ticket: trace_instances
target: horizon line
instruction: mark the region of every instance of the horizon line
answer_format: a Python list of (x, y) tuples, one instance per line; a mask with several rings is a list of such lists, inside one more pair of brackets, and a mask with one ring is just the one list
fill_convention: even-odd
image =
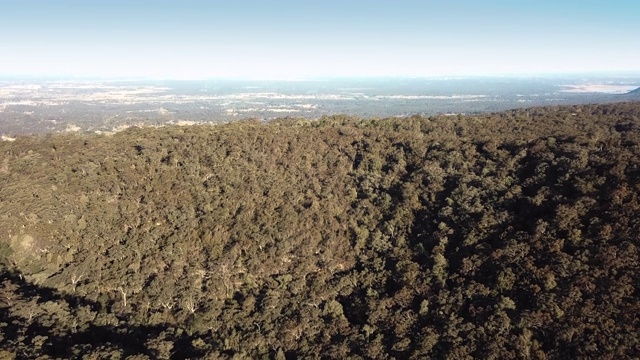
[(62, 81), (66, 80), (117, 81), (260, 81), (301, 82), (310, 81), (353, 80), (375, 80), (398, 79), (453, 79), (476, 78), (526, 78), (531, 77), (535, 78), (573, 76), (591, 76), (598, 77), (603, 76), (612, 77), (640, 77), (640, 69), (638, 70), (607, 70), (555, 72), (505, 73), (481, 74), (446, 74), (414, 75), (328, 75), (290, 77), (221, 76), (203, 76), (199, 77), (193, 76), (186, 77), (176, 76), (156, 76), (142, 75), (138, 76), (128, 75), (82, 75), (60, 74), (0, 74), (0, 80), (14, 80), (41, 79)]

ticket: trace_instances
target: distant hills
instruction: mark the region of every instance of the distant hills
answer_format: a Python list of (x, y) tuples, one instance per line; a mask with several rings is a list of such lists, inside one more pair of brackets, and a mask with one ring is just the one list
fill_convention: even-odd
[(601, 94), (594, 98), (594, 103), (605, 103), (609, 102), (612, 103), (632, 101), (636, 101), (640, 100), (640, 87), (632, 90), (625, 93), (617, 94)]
[(640, 87), (636, 88), (636, 89), (629, 92), (623, 95), (630, 97), (639, 98), (640, 98)]

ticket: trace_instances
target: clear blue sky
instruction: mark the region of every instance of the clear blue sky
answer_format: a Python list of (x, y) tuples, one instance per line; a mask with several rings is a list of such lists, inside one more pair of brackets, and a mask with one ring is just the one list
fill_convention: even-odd
[(640, 71), (640, 0), (470, 0), (414, 1), (300, 0), (156, 1), (116, 0), (106, 1), (0, 0), (0, 75), (28, 75), (187, 78), (233, 77), (283, 79), (330, 76), (414, 76), (520, 74), (607, 71)]

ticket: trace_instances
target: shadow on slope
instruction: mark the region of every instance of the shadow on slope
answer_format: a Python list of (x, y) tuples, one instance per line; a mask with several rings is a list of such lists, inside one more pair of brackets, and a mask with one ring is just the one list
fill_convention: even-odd
[(0, 351), (0, 355), (12, 358), (34, 358), (44, 356), (59, 358), (73, 358), (89, 352), (99, 357), (117, 357), (142, 356), (138, 358), (179, 358), (201, 357), (205, 355), (204, 351), (196, 349), (191, 343), (192, 338), (185, 333), (163, 325), (149, 326), (132, 325), (128, 323), (126, 317), (100, 319), (104, 314), (101, 304), (81, 297), (62, 293), (52, 288), (44, 287), (28, 282), (18, 273), (4, 269), (0, 275), (0, 296), (3, 300), (0, 304), (0, 349), (11, 349), (11, 351)]

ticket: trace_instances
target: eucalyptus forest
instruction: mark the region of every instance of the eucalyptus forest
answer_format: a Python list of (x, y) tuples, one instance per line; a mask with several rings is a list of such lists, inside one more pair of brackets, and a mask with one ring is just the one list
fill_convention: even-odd
[(265, 122), (247, 120), (221, 125), (134, 127), (112, 135), (75, 133), (22, 136), (0, 143), (0, 358), (217, 359), (293, 359), (297, 358), (358, 359), (539, 359), (574, 358), (627, 359), (640, 358), (640, 102), (610, 104), (538, 107), (483, 114), (364, 118), (339, 115), (312, 120), (288, 118)]

